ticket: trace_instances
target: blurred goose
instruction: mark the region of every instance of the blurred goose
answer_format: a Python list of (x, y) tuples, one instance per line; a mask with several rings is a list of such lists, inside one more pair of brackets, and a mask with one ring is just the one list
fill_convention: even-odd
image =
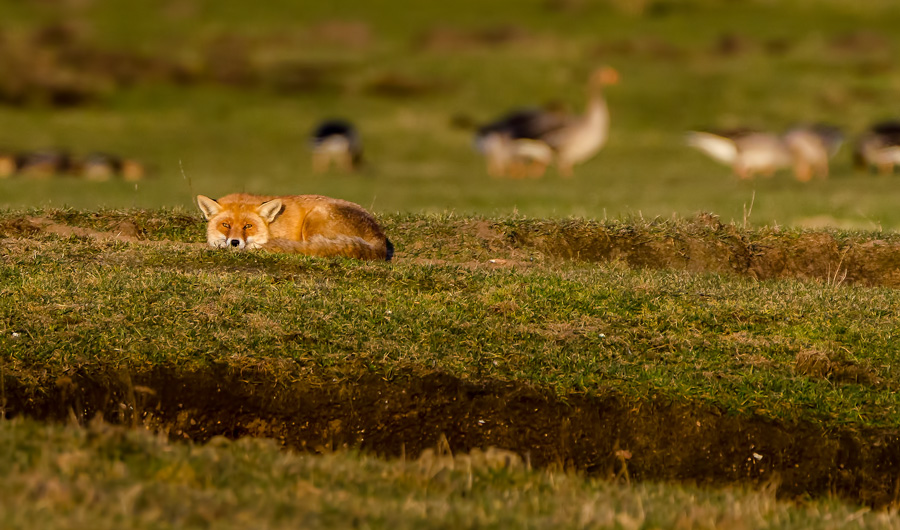
[(476, 143), (487, 158), (489, 172), (493, 174), (508, 172), (511, 162), (521, 157), (537, 165), (546, 167), (547, 154), (552, 154), (555, 158), (561, 176), (568, 177), (572, 175), (574, 165), (582, 163), (594, 156), (607, 142), (610, 118), (607, 104), (603, 92), (604, 87), (618, 82), (619, 76), (617, 71), (609, 67), (601, 67), (590, 76), (588, 100), (584, 114), (573, 116), (554, 111), (539, 109), (526, 109), (513, 112), (502, 118), (481, 128), (476, 135)]
[(557, 127), (562, 120), (558, 114), (541, 109), (520, 109), (480, 128), (476, 134), (475, 143), (477, 149), (486, 157), (488, 174), (495, 177), (507, 176), (514, 177), (530, 176), (541, 177), (553, 158), (553, 150), (545, 142), (534, 138), (541, 131), (552, 125)]
[(332, 165), (343, 171), (350, 172), (358, 169), (362, 158), (362, 145), (358, 133), (352, 124), (343, 120), (328, 120), (319, 124), (313, 132), (311, 137), (312, 159), (312, 168), (315, 173), (326, 173)]
[(63, 174), (68, 174), (72, 167), (72, 162), (69, 154), (63, 151), (51, 150), (22, 153), (17, 158), (16, 164), (19, 173), (25, 176), (37, 178), (45, 178)]
[(123, 180), (129, 182), (136, 182), (143, 179), (147, 175), (147, 170), (142, 162), (132, 159), (126, 158), (121, 160), (120, 169), (120, 175)]
[(512, 177), (527, 177), (538, 178), (544, 175), (548, 166), (553, 162), (553, 150), (548, 144), (541, 140), (530, 139), (526, 138), (520, 138), (512, 141), (510, 148), (511, 157), (509, 170)]
[(89, 154), (75, 164), (78, 175), (87, 180), (96, 181), (104, 181), (109, 180), (121, 172), (121, 161), (118, 157), (104, 153), (96, 152)]
[(587, 106), (584, 115), (568, 117), (560, 127), (541, 134), (538, 138), (550, 146), (555, 152), (560, 174), (565, 177), (572, 176), (574, 165), (582, 163), (593, 157), (605, 144), (608, 138), (610, 119), (607, 103), (603, 93), (604, 87), (618, 83), (620, 74), (611, 67), (604, 67), (594, 71), (589, 81)]
[(815, 175), (825, 179), (829, 173), (829, 160), (839, 149), (843, 141), (843, 134), (838, 128), (823, 124), (815, 124), (792, 127), (783, 136), (784, 141), (792, 155), (794, 171), (797, 180), (804, 182), (811, 180)]
[(890, 121), (876, 124), (860, 136), (855, 145), (853, 156), (855, 164), (858, 168), (867, 168), (875, 167), (879, 173), (885, 175), (893, 173), (895, 166), (900, 165), (900, 122)]
[(716, 160), (732, 167), (735, 174), (741, 179), (752, 179), (756, 174), (773, 175), (776, 170), (791, 166), (793, 158), (788, 147), (781, 137), (775, 134), (745, 130), (737, 130), (719, 133), (691, 131), (687, 134), (687, 144), (701, 151)]
[(16, 157), (14, 154), (6, 152), (0, 152), (0, 178), (7, 178), (13, 176), (17, 171), (17, 164)]

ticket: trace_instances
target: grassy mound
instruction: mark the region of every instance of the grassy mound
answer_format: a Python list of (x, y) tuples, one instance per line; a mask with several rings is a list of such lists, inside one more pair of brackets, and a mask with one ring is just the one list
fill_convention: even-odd
[[(369, 263), (264, 253), (215, 252), (201, 243), (203, 225), (195, 216), (163, 211), (81, 213), (69, 210), (5, 214), (2, 220), (2, 367), (6, 413), (87, 420), (95, 415), (202, 440), (217, 434), (272, 436), (293, 447), (315, 450), (344, 445), (397, 455), (403, 450), (414, 456), (444, 435), (462, 450), (490, 443), (533, 453), (537, 464), (566, 463), (601, 474), (617, 474), (616, 450), (633, 451), (632, 471), (641, 478), (687, 478), (706, 483), (784, 479), (783, 493), (793, 495), (834, 491), (881, 506), (893, 502), (889, 476), (900, 447), (896, 442), (900, 411), (894, 370), (897, 292), (890, 288), (853, 286), (847, 257), (832, 270), (810, 257), (828, 253), (810, 242), (831, 241), (844, 255), (872, 243), (890, 249), (894, 242), (846, 233), (744, 230), (709, 220), (635, 224), (413, 216), (389, 217), (384, 223), (398, 250), (395, 263)], [(724, 265), (708, 256), (763, 256), (760, 241), (798, 257), (779, 274), (811, 279), (753, 280), (726, 258)], [(704, 270), (686, 256), (701, 255), (715, 265)], [(475, 396), (508, 396), (480, 402)]]

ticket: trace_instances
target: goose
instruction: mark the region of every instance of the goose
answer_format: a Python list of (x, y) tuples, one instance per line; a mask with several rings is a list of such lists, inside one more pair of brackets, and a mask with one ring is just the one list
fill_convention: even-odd
[(120, 173), (122, 180), (129, 182), (136, 182), (142, 180), (147, 174), (147, 169), (144, 164), (137, 160), (126, 158), (121, 160)]
[(538, 137), (555, 151), (560, 176), (572, 177), (574, 165), (582, 163), (590, 159), (606, 144), (609, 132), (610, 116), (608, 106), (602, 90), (607, 86), (619, 83), (619, 73), (610, 67), (603, 67), (594, 71), (589, 80), (587, 105), (583, 115), (569, 117), (557, 128), (549, 130)]
[(561, 120), (558, 114), (542, 109), (526, 109), (515, 110), (495, 121), (483, 126), (477, 131), (475, 141), (476, 147), (486, 158), (488, 174), (494, 177), (508, 176), (513, 177), (529, 176), (534, 177), (541, 177), (553, 159), (553, 150), (544, 142), (535, 138), (539, 132), (551, 126), (558, 126)]
[(121, 160), (116, 156), (100, 152), (95, 152), (89, 154), (75, 164), (77, 174), (86, 180), (95, 181), (105, 181), (109, 180), (120, 172), (121, 168)]
[(873, 167), (882, 175), (887, 175), (893, 173), (896, 165), (900, 165), (900, 122), (890, 121), (875, 124), (859, 137), (855, 145), (853, 155), (855, 166), (866, 169)]
[(362, 158), (362, 144), (356, 128), (348, 121), (336, 119), (322, 121), (314, 130), (311, 136), (312, 160), (312, 168), (315, 173), (323, 173), (328, 171), (332, 165), (345, 172), (352, 172), (359, 168)]
[(794, 126), (783, 135), (784, 141), (790, 151), (794, 161), (793, 164), (795, 176), (800, 182), (807, 182), (815, 176), (827, 178), (829, 174), (829, 160), (839, 149), (843, 141), (843, 134), (838, 128), (823, 124)]
[(7, 178), (13, 176), (17, 171), (17, 164), (16, 157), (14, 154), (7, 152), (0, 152), (0, 178)]
[(62, 174), (68, 174), (72, 168), (72, 160), (69, 154), (64, 151), (50, 150), (23, 153), (18, 156), (16, 162), (18, 172), (22, 175), (35, 178), (45, 178)]
[(86, 180), (93, 181), (107, 181), (113, 178), (119, 178), (128, 182), (136, 182), (144, 178), (146, 171), (142, 163), (134, 159), (124, 158), (117, 155), (103, 152), (91, 152), (85, 156), (72, 162), (71, 167), (72, 173)]
[(716, 160), (732, 167), (739, 179), (752, 179), (756, 174), (773, 175), (776, 170), (792, 166), (793, 158), (790, 150), (782, 138), (776, 134), (743, 129), (734, 131), (718, 132), (689, 131), (686, 140), (688, 145), (701, 151)]
[(588, 99), (585, 111), (582, 115), (570, 115), (554, 110), (530, 108), (516, 110), (499, 119), (480, 128), (476, 134), (476, 144), (487, 159), (489, 173), (496, 175), (507, 173), (516, 167), (516, 160), (521, 159), (533, 167), (530, 171), (535, 172), (548, 164), (551, 156), (555, 158), (560, 175), (564, 177), (572, 176), (574, 166), (590, 159), (604, 146), (608, 138), (610, 117), (603, 91), (606, 86), (616, 84), (620, 78), (618, 72), (610, 67), (603, 67), (593, 71), (588, 84)]

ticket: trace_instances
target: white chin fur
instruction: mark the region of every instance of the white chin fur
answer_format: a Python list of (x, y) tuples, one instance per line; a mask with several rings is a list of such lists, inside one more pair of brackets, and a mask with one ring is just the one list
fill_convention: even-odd
[(226, 238), (220, 238), (222, 239), (208, 240), (209, 245), (214, 248), (225, 248), (235, 250), (251, 250), (260, 248), (266, 243), (252, 240), (240, 241), (240, 244), (236, 246), (232, 246), (230, 241)]

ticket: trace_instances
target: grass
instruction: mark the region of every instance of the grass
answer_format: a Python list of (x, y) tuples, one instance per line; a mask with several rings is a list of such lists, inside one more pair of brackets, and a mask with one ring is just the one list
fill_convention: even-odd
[[(7, 375), (44, 381), (99, 365), (133, 369), (152, 366), (203, 367), (217, 364), (262, 366), (286, 378), (322, 371), (348, 377), (362, 367), (386, 374), (396, 367), (421, 366), (469, 379), (511, 380), (555, 389), (559, 394), (617, 391), (634, 398), (651, 395), (706, 404), (734, 414), (759, 414), (783, 421), (812, 420), (824, 425), (896, 428), (900, 423), (900, 404), (895, 395), (899, 382), (893, 366), (898, 353), (894, 339), (900, 324), (892, 309), (899, 301), (896, 289), (841, 286), (832, 276), (817, 282), (781, 281), (751, 282), (737, 276), (670, 270), (632, 269), (619, 262), (595, 264), (553, 260), (549, 254), (512, 247), (485, 248), (485, 241), (464, 230), (475, 221), (412, 216), (386, 221), (399, 251), (397, 264), (368, 264), (269, 254), (230, 254), (170, 241), (141, 244), (48, 235), (8, 241), (3, 256), (0, 313), (2, 351)], [(142, 213), (174, 238), (201, 239), (202, 223), (184, 224), (189, 218), (163, 212)], [(800, 359), (812, 353), (829, 360), (831, 371), (804, 370)], [(59, 213), (86, 224), (100, 216)], [(493, 258), (518, 264), (510, 268), (490, 263)]]
[[(0, 107), (0, 145), (16, 150), (63, 146), (77, 153), (103, 149), (147, 161), (157, 177), (135, 186), (127, 183), (41, 182), (13, 179), (0, 182), (0, 203), (9, 207), (189, 207), (195, 194), (219, 195), (239, 190), (269, 193), (318, 193), (341, 196), (383, 213), (442, 213), (604, 218), (689, 216), (704, 210), (738, 222), (751, 202), (753, 224), (893, 230), (900, 222), (890, 199), (894, 180), (853, 174), (846, 146), (835, 161), (832, 180), (803, 185), (787, 177), (738, 184), (726, 169), (683, 146), (683, 131), (698, 127), (752, 126), (778, 130), (800, 121), (827, 121), (844, 127), (850, 139), (873, 121), (891, 117), (891, 94), (899, 78), (889, 62), (896, 49), (897, 8), (886, 4), (849, 5), (839, 2), (728, 3), (697, 1), (680, 4), (653, 1), (641, 17), (613, 2), (572, 2), (572, 10), (552, 10), (544, 0), (459, 7), (452, 10), (396, 0), (392, 10), (379, 10), (361, 1), (340, 7), (281, 4), (251, 9), (199, 1), (162, 10), (150, 3), (136, 3), (126, 18), (114, 2), (95, 2), (90, 7), (57, 12), (31, 4), (1, 7), (5, 20), (19, 21), (14, 35), (57, 19), (75, 26), (85, 42), (101, 49), (115, 47), (165, 59), (203, 74), (216, 66), (204, 62), (220, 36), (243, 39), (250, 58), (264, 80), (257, 85), (232, 87), (205, 82), (182, 85), (147, 81), (107, 93), (95, 104), (73, 108)], [(471, 129), (452, 126), (459, 119), (480, 124), (515, 106), (558, 101), (576, 110), (582, 106), (583, 85), (590, 69), (605, 62), (622, 70), (622, 84), (609, 90), (614, 130), (608, 148), (578, 170), (577, 179), (562, 182), (553, 172), (542, 181), (512, 182), (488, 179), (481, 159), (471, 148)], [(356, 120), (366, 143), (369, 165), (364, 175), (312, 175), (304, 139), (317, 121), (333, 114)], [(278, 67), (325, 69), (325, 84), (310, 89), (272, 89)], [(313, 37), (323, 24), (333, 20), (362, 22), (368, 40), (362, 45)], [(392, 98), (369, 90), (377, 80), (391, 77), (436, 84), (441, 89)], [(517, 28), (525, 36), (501, 45), (479, 42), (470, 32), (503, 26)], [(463, 45), (422, 48), (423, 35), (443, 27), (463, 35)], [(736, 35), (737, 48), (729, 53), (716, 51), (724, 35)]]
[(235, 442), (219, 439), (203, 446), (172, 443), (141, 430), (129, 431), (99, 423), (82, 428), (0, 420), (0, 443), (10, 455), (0, 463), (0, 512), (7, 528), (122, 528), (274, 528), (469, 528), (661, 528), (665, 527), (819, 529), (844, 528), (897, 528), (897, 519), (891, 514), (860, 510), (830, 502), (814, 502), (801, 506), (776, 501), (770, 492), (714, 491), (649, 484), (633, 485), (584, 479), (575, 475), (527, 470), (518, 460), (500, 452), (452, 455), (433, 453), (416, 461), (385, 461), (352, 453), (337, 453), (318, 457), (285, 453), (269, 441), (246, 439)]
[[(898, 431), (897, 290), (841, 273), (872, 246), (896, 244), (900, 217), (893, 198), (896, 179), (853, 173), (846, 145), (833, 162), (831, 179), (802, 185), (785, 174), (745, 184), (683, 144), (682, 133), (692, 128), (748, 126), (777, 130), (805, 120), (841, 125), (851, 139), (874, 121), (895, 117), (899, 9), (893, 2), (661, 0), (643, 2), (556, 0), (456, 2), (454, 9), (410, 0), (301, 3), (281, 1), (252, 7), (238, 1), (14, 3), (0, 4), (2, 51), (35, 60), (18, 67), (0, 55), (0, 94), (11, 80), (34, 80), (33, 100), (0, 106), (0, 149), (66, 148), (77, 154), (100, 150), (137, 158), (149, 165), (153, 177), (137, 183), (0, 178), (0, 310), (0, 377), (49, 393), (69, 375), (118, 370), (244, 368), (263, 371), (279, 382), (392, 374), (399, 370), (438, 371), (469, 381), (502, 381), (548, 389), (562, 397), (616, 394), (635, 401), (671, 401), (782, 425), (807, 421), (829, 432)], [(432, 462), (387, 462), (363, 455), (296, 456), (257, 439), (192, 446), (98, 424), (80, 428), (0, 420), (0, 440), (10, 457), (0, 462), (0, 513), (10, 527), (298, 527), (722, 527), (784, 528), (893, 527), (891, 516), (835, 503), (783, 504), (767, 493), (619, 484), (554, 473)], [(223, 254), (206, 249), (192, 197), (237, 192), (326, 194), (352, 200), (378, 213), (399, 251), (396, 263), (376, 264), (263, 254)], [(471, 145), (472, 127), (516, 106), (556, 101), (577, 111), (582, 105), (584, 79), (600, 63), (620, 69), (623, 83), (607, 91), (614, 119), (610, 144), (577, 170), (575, 179), (491, 180)], [(688, 240), (731, 242), (785, 248), (785, 260), (819, 267), (806, 278), (754, 281), (731, 273), (690, 270)], [(318, 120), (335, 115), (353, 118), (364, 136), (368, 166), (358, 175), (312, 175), (305, 138)], [(28, 48), (39, 30), (62, 23), (74, 33), (66, 53), (88, 57), (152, 58), (186, 73), (184, 79), (141, 77), (125, 84), (103, 69), (66, 65), (61, 51)], [(617, 262), (558, 259), (607, 250), (584, 236), (603, 232), (633, 236)], [(90, 93), (86, 104), (62, 108), (42, 102), (41, 91), (67, 82)], [(739, 225), (732, 237), (678, 224), (706, 211)], [(790, 254), (813, 239), (852, 253)], [(140, 241), (105, 240), (88, 231), (128, 232), (137, 226)], [(45, 217), (62, 226), (61, 236), (30, 225), (27, 216)], [(234, 64), (245, 64), (245, 80), (223, 79)], [(891, 255), (879, 254), (885, 279), (895, 269)], [(638, 264), (634, 248), (659, 251)], [(355, 24), (330, 35), (334, 22)], [(656, 269), (660, 255), (675, 269)], [(441, 30), (458, 40), (440, 45)], [(484, 40), (485, 30), (509, 40)]]

